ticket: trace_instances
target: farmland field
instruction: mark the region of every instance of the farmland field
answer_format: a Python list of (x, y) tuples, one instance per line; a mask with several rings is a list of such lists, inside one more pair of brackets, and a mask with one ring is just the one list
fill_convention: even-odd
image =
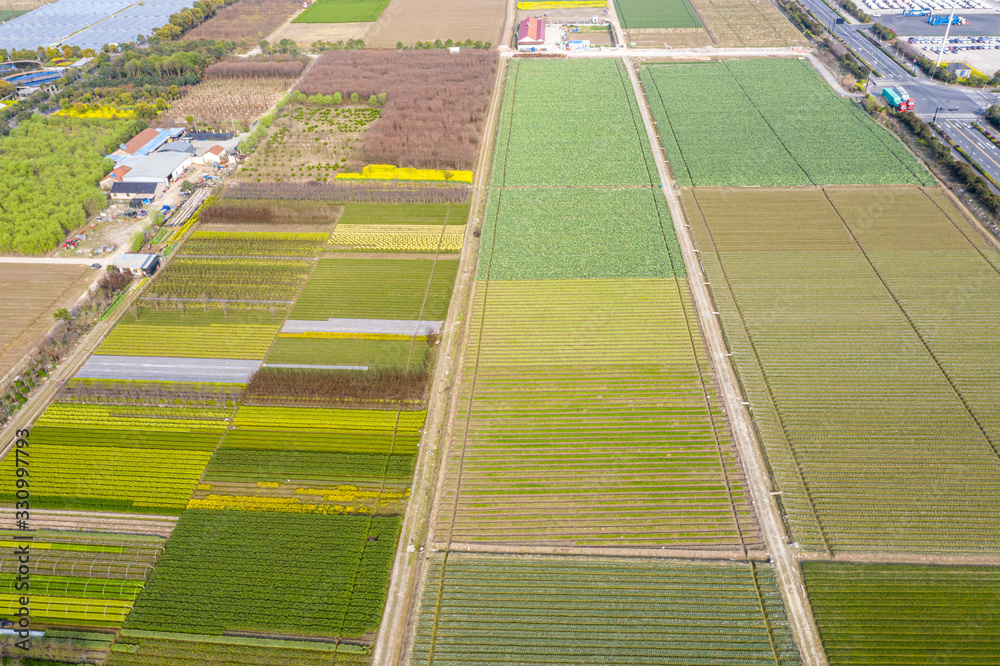
[(276, 78), (204, 80), (189, 90), (182, 98), (174, 102), (161, 117), (164, 123), (177, 125), (186, 123), (187, 116), (192, 115), (200, 130), (241, 131), (247, 127), (278, 101), (292, 83), (290, 79)]
[(0, 333), (0, 377), (14, 366), (37, 344), (54, 323), (52, 314), (58, 307), (70, 307), (84, 292), (96, 276), (86, 266), (68, 266), (52, 265), (41, 267), (12, 264), (0, 264), (0, 284), (4, 285), (5, 296), (0, 307), (0, 320), (4, 321)]
[(266, 363), (339, 366), (354, 366), (372, 368), (423, 368), (429, 349), (425, 340), (394, 340), (306, 337), (293, 337), (279, 335), (266, 359)]
[(308, 9), (297, 16), (292, 23), (339, 23), (372, 22), (378, 19), (389, 3), (389, 0), (315, 0)]
[(652, 178), (656, 177), (648, 142), (631, 86), (620, 63), (609, 59), (587, 60), (514, 60), (510, 66), (494, 159), (491, 185), (496, 186), (649, 186)]
[(394, 48), (399, 40), (409, 47), (417, 41), (452, 40), (464, 40), (469, 39), (497, 44), (503, 39), (501, 33), (504, 20), (504, 3), (500, 0), (394, 0), (363, 37), (367, 46), (375, 48)]
[[(646, 66), (641, 73), (647, 97), (657, 122), (675, 180), (679, 186), (760, 186), (858, 184), (935, 184), (932, 177), (895, 136), (875, 123), (853, 100), (839, 99), (806, 60), (775, 59)], [(775, 86), (782, 91), (780, 98), (773, 95)]]
[(225, 198), (214, 202), (211, 206), (203, 208), (200, 213), (200, 230), (250, 231), (306, 233), (329, 232), (343, 210), (341, 206), (320, 201), (252, 199), (241, 200)]
[(746, 392), (793, 539), (806, 548), (836, 552), (996, 552), (1000, 537), (1000, 467), (996, 448), (1000, 437), (1000, 400), (992, 380), (1000, 371), (988, 337), (981, 336), (1000, 316), (1000, 257), (939, 190), (910, 188), (831, 188), (827, 190), (695, 190), (685, 193), (684, 202), (741, 381)]
[(803, 36), (773, 4), (748, 0), (690, 0), (716, 45), (722, 47), (758, 47), (803, 46), (808, 44)]
[(249, 631), (310, 636), (361, 636), (378, 626), (400, 522), (399, 517), (336, 516), (244, 511), (208, 511), (191, 508), (183, 513), (140, 599), (126, 623), (126, 629), (217, 634), (229, 631)]
[(997, 629), (1000, 625), (1000, 569), (993, 567), (946, 567), (805, 562), (803, 566), (805, 581), (825, 649), (831, 664), (908, 665), (947, 664), (957, 666), (996, 663), (1000, 650)]
[(693, 8), (688, 0), (657, 0), (653, 3), (646, 0), (615, 0), (615, 6), (622, 28), (626, 29), (641, 28), (699, 28), (702, 24)]
[(360, 318), (414, 320), (443, 320), (446, 313), (458, 266), (458, 260), (406, 259), (390, 259), (374, 261), (363, 259), (321, 259), (289, 315), (289, 319), (320, 320), (330, 318)]
[(446, 465), (447, 472), (436, 528), (439, 538), (463, 541), (581, 545), (649, 545), (708, 549), (756, 547), (760, 541), (734, 449), (714, 390), (684, 284), (671, 279), (655, 280), (564, 280), (478, 283), (466, 367), (463, 372), (457, 426)]
[(495, 189), (484, 220), (477, 276), (481, 280), (641, 277), (670, 277), (677, 271), (683, 277), (684, 269), (666, 203), (657, 191), (649, 188), (612, 190), (575, 188), (530, 189)]
[(349, 204), (337, 222), (341, 225), (429, 225), (436, 226), (465, 224), (469, 216), (469, 204)]
[(506, 663), (635, 665), (674, 664), (799, 664), (799, 656), (790, 632), (772, 567), (758, 563), (697, 564), (685, 561), (609, 559), (605, 558), (480, 556), (452, 553), (432, 555), (410, 664), (471, 665)]

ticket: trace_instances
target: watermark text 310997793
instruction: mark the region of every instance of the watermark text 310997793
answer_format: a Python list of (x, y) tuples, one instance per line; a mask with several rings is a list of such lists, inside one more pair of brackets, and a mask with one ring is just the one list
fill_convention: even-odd
[(17, 618), (16, 629), (19, 640), (15, 644), (17, 648), (26, 651), (30, 649), (30, 595), (31, 543), (33, 536), (27, 533), (30, 528), (29, 435), (29, 429), (17, 430), (12, 453), (15, 457), (15, 516), (16, 526), (19, 533), (14, 542), (14, 553), (17, 564), (17, 573), (14, 583), (14, 590), (20, 593), (16, 603), (11, 605), (18, 607), (14, 614)]

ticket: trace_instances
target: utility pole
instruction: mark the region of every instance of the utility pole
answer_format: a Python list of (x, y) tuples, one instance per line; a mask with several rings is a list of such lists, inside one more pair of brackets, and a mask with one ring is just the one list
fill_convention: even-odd
[(953, 5), (946, 28), (944, 36), (942, 40), (939, 54), (936, 65), (935, 67), (939, 67), (944, 54), (945, 46), (947, 42), (951, 24), (954, 17), (954, 14), (957, 7), (957, 0), (954, 0)]

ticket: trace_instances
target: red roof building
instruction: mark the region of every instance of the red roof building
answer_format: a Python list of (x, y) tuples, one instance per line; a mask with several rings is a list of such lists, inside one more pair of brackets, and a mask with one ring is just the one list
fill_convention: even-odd
[(527, 18), (519, 23), (517, 42), (518, 47), (525, 46), (539, 46), (544, 44), (545, 36), (545, 23), (544, 19)]
[(124, 152), (130, 156), (154, 139), (156, 139), (159, 134), (157, 130), (152, 128), (146, 128), (134, 137), (124, 145)]
[(123, 165), (116, 168), (112, 171), (101, 181), (100, 186), (106, 190), (111, 188), (113, 184), (123, 182), (123, 178), (128, 172), (132, 170), (132, 167)]

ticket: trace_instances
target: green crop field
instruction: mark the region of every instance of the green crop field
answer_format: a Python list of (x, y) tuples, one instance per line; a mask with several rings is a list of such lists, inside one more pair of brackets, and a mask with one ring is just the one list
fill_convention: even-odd
[(331, 318), (358, 318), (415, 320), (419, 319), (435, 321), (445, 319), (458, 267), (458, 260), (404, 259), (320, 259), (291, 312), (289, 319), (320, 320)]
[(774, 59), (646, 66), (640, 75), (678, 186), (763, 186), (849, 184), (935, 184), (932, 177), (895, 136), (875, 123), (854, 101), (839, 98), (805, 59)]
[(621, 64), (613, 59), (587, 60), (515, 60), (511, 62), (494, 154), (491, 183), (495, 186), (561, 186), (584, 185), (604, 186), (649, 185), (656, 173), (640, 114), (631, 86)]
[(285, 450), (260, 450), (220, 448), (213, 456), (202, 479), (206, 483), (245, 482), (274, 482), (290, 480), (329, 483), (352, 483), (360, 480), (377, 481), (383, 478), (408, 480), (412, 472), (415, 455), (391, 455), (359, 454)]
[(229, 631), (269, 632), (313, 636), (360, 636), (377, 627), (386, 593), (389, 573), (401, 520), (397, 517), (331, 516), (239, 511), (208, 511), (189, 509), (182, 515), (161, 558), (126, 625), (126, 629), (217, 634)]
[(450, 553), (431, 557), (410, 664), (472, 666), (502, 663), (518, 664), (689, 665), (799, 664), (799, 656), (790, 632), (772, 567), (766, 564), (732, 563), (710, 564), (659, 560), (562, 557), (519, 557)]
[(701, 28), (702, 24), (697, 14), (688, 0), (614, 0), (616, 11), (621, 23), (622, 28), (629, 29), (670, 28)]
[(761, 544), (730, 436), (712, 382), (685, 285), (675, 280), (553, 280), (549, 281), (492, 281), (477, 289), (459, 401), (458, 422), (446, 462), (445, 494), (440, 504), (436, 532), (457, 541), (582, 545), (633, 545), (738, 549)]
[(1000, 318), (1000, 255), (964, 220), (942, 191), (911, 188), (832, 188), (828, 190), (695, 190), (685, 193), (684, 203), (731, 350), (754, 416), (793, 539), (813, 550), (942, 553), (996, 551), (1000, 538), (1000, 417), (1000, 394), (995, 390), (1000, 365), (988, 332)]
[(406, 340), (289, 337), (279, 336), (266, 359), (267, 363), (346, 366), (365, 366), (371, 369), (395, 368), (404, 369), (419, 369), (425, 365), (429, 349), (426, 339)]
[(138, 309), (138, 317), (126, 313), (97, 350), (96, 354), (109, 355), (252, 359), (262, 359), (283, 324), (286, 306), (281, 306), (273, 313), (267, 312), (232, 310), (224, 312), (219, 309), (186, 308), (183, 312), (175, 308), (154, 310), (144, 307)]
[(189, 308), (220, 307), (219, 300), (226, 300), (234, 307), (253, 307), (265, 309), (272, 305), (285, 309), (294, 299), (313, 268), (311, 261), (280, 259), (261, 259), (257, 260), (182, 257), (173, 261), (143, 294), (144, 303), (151, 307), (159, 304), (163, 307), (173, 306), (176, 299), (187, 299)]
[(951, 666), (966, 666), (1000, 663), (1000, 569), (993, 567), (963, 567), (888, 565), (804, 562), (802, 566), (806, 585), (822, 640), (831, 666), (869, 664), (873, 666), (947, 664)]
[(390, 0), (315, 0), (311, 6), (293, 19), (292, 23), (340, 23), (371, 22), (376, 21), (388, 4)]
[(605, 190), (576, 188), (558, 188), (544, 189), (494, 188), (484, 223), (476, 278), (501, 280), (524, 279), (669, 277), (676, 274), (684, 276), (684, 267), (667, 206), (658, 190), (644, 189)]
[(333, 652), (333, 644), (297, 642), (293, 648), (290, 641), (275, 641), (278, 645), (266, 645), (266, 639), (254, 639), (244, 638), (245, 644), (239, 643), (240, 637), (232, 637), (232, 643), (218, 643), (202, 640), (197, 636), (179, 634), (174, 637), (139, 637), (127, 635), (119, 639), (105, 666), (234, 666), (269, 665), (294, 666), (361, 666), (368, 663), (364, 655)]
[(465, 225), (469, 216), (470, 204), (400, 204), (388, 203), (366, 204), (348, 204), (338, 220), (338, 225), (363, 225), (367, 224), (384, 225), (402, 225), (406, 224), (423, 225)]
[(232, 427), (222, 444), (223, 448), (386, 454), (415, 454), (426, 411), (371, 410), (256, 406), (244, 405), (239, 410)]

